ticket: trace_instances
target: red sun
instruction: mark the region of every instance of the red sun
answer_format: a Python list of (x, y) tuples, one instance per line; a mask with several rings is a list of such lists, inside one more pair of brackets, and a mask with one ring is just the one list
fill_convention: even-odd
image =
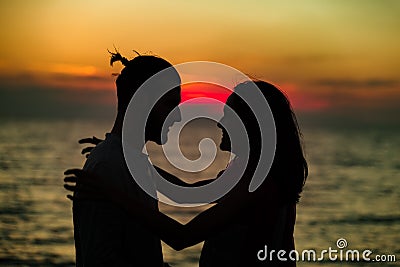
[(201, 97), (210, 98), (210, 100), (204, 99), (194, 100), (190, 102), (192, 103), (203, 104), (207, 104), (212, 103), (212, 99), (214, 99), (225, 103), (227, 98), (232, 92), (232, 91), (222, 86), (214, 84), (208, 83), (198, 82), (193, 83), (188, 83), (181, 86), (182, 91), (181, 92), (181, 102), (186, 102), (184, 101), (190, 100)]

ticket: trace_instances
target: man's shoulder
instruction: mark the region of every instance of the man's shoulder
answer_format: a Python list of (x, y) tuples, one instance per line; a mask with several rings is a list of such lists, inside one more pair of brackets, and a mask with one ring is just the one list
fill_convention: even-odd
[(100, 143), (94, 148), (93, 149), (91, 155), (93, 154), (97, 157), (105, 157), (109, 155), (122, 154), (123, 152), (122, 147), (122, 143), (120, 139), (116, 137), (109, 135), (107, 135), (106, 139)]
[(85, 163), (83, 169), (89, 171), (94, 174), (100, 179), (104, 180), (106, 183), (112, 181), (113, 185), (119, 188), (124, 191), (137, 190), (137, 186), (132, 177), (126, 164), (122, 148), (122, 144), (117, 140), (113, 139), (109, 140), (108, 138), (102, 142), (95, 147), (92, 151)]
[(121, 161), (121, 158), (123, 161), (123, 157), (122, 144), (116, 140), (112, 138), (107, 138), (95, 147), (92, 150), (87, 160), (87, 163), (94, 163), (105, 162), (109, 164), (117, 163)]
[(121, 170), (125, 169), (125, 164), (121, 144), (112, 140), (106, 139), (95, 147), (92, 150), (84, 165), (84, 169), (88, 170), (101, 175), (120, 175), (122, 174)]

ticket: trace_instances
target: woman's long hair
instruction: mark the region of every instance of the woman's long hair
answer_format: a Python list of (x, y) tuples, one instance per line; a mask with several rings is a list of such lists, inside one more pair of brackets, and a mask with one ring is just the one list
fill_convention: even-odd
[[(289, 101), (285, 94), (272, 84), (262, 81), (255, 81), (255, 83), (269, 104), (275, 122), (277, 141), (274, 159), (269, 174), (269, 179), (273, 179), (279, 187), (282, 194), (283, 201), (288, 202), (298, 202), (308, 174), (308, 166), (303, 151), (302, 136), (296, 118)], [(261, 151), (261, 132), (256, 118), (248, 105), (235, 92), (242, 90), (254, 90), (255, 86), (249, 86), (251, 82), (245, 82), (236, 86), (233, 93), (229, 98), (227, 103), (239, 116), (244, 123), (249, 136), (250, 148), (250, 161), (254, 167), (258, 162)]]

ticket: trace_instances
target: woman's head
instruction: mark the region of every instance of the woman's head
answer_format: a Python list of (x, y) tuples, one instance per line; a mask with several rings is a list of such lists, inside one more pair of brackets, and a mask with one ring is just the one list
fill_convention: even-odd
[[(236, 86), (233, 93), (229, 96), (226, 103), (239, 117), (246, 129), (250, 146), (250, 160), (252, 166), (257, 165), (261, 151), (261, 134), (258, 122), (250, 107), (237, 93), (243, 90), (254, 90), (254, 88), (258, 88), (269, 104), (274, 119), (277, 139), (275, 155), (269, 174), (269, 177), (275, 180), (282, 189), (285, 199), (289, 201), (298, 201), (299, 197), (308, 174), (308, 167), (303, 152), (300, 130), (297, 123), (296, 117), (287, 98), (278, 88), (271, 84), (263, 81), (254, 81), (256, 87), (251, 84), (253, 82), (245, 82)], [(221, 127), (223, 131), (223, 137), (221, 141), (221, 150), (230, 150), (230, 142), (229, 137), (225, 130)], [(229, 121), (230, 113), (224, 114), (223, 120)]]

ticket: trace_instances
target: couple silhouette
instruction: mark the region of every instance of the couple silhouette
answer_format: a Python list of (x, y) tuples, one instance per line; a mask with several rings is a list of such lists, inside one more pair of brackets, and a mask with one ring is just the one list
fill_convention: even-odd
[[(226, 102), (223, 117), (218, 125), (223, 134), (220, 146), (221, 150), (233, 152), (236, 156), (226, 168), (234, 170), (241, 158), (240, 151), (232, 151), (231, 140), (223, 124), (229, 124), (233, 116), (229, 110), (233, 110), (243, 123), (248, 135), (249, 145), (248, 163), (240, 180), (230, 191), (215, 202), (216, 204), (199, 214), (186, 224), (182, 224), (159, 211), (157, 200), (142, 190), (132, 177), (125, 161), (122, 144), (123, 121), (129, 104), (138, 89), (144, 82), (157, 73), (173, 66), (162, 58), (150, 55), (138, 55), (130, 61), (116, 52), (111, 54), (111, 64), (119, 60), (124, 66), (116, 81), (118, 104), (118, 112), (111, 132), (106, 134), (105, 140), (94, 138), (81, 139), (79, 143), (89, 143), (97, 146), (85, 148), (82, 153), (90, 152), (83, 169), (70, 169), (65, 172), (64, 187), (74, 193), (68, 196), (73, 202), (73, 217), (76, 254), (76, 266), (170, 266), (163, 259), (160, 239), (177, 251), (204, 241), (199, 266), (296, 266), (296, 262), (289, 259), (285, 261), (279, 260), (275, 254), (261, 261), (256, 255), (267, 246), (269, 251), (283, 250), (287, 253), (294, 249), (294, 240), (293, 236), (296, 217), (296, 207), (308, 174), (308, 168), (303, 152), (300, 130), (294, 113), (286, 96), (275, 85), (262, 81), (254, 81), (256, 87), (250, 86), (250, 82), (244, 82), (236, 86)], [(248, 104), (239, 96), (239, 92), (245, 90), (259, 90), (270, 106), (276, 127), (276, 146), (275, 155), (267, 178), (253, 193), (248, 190), (251, 179), (259, 162), (261, 150), (261, 132), (256, 118)], [(181, 87), (177, 86), (161, 97), (150, 111), (145, 128), (144, 141), (152, 141), (162, 146), (168, 138), (161, 131), (169, 113), (174, 112), (168, 119), (167, 127), (181, 120), (180, 113), (176, 108), (181, 100)], [(147, 170), (144, 179), (155, 192), (158, 186), (154, 171), (173, 184), (186, 187), (196, 187), (208, 184), (219, 177), (190, 184), (151, 164), (146, 155), (142, 153), (143, 145), (138, 142), (132, 148), (135, 165)], [(180, 83), (179, 73), (175, 71), (174, 78)], [(145, 98), (143, 105), (147, 104)]]

